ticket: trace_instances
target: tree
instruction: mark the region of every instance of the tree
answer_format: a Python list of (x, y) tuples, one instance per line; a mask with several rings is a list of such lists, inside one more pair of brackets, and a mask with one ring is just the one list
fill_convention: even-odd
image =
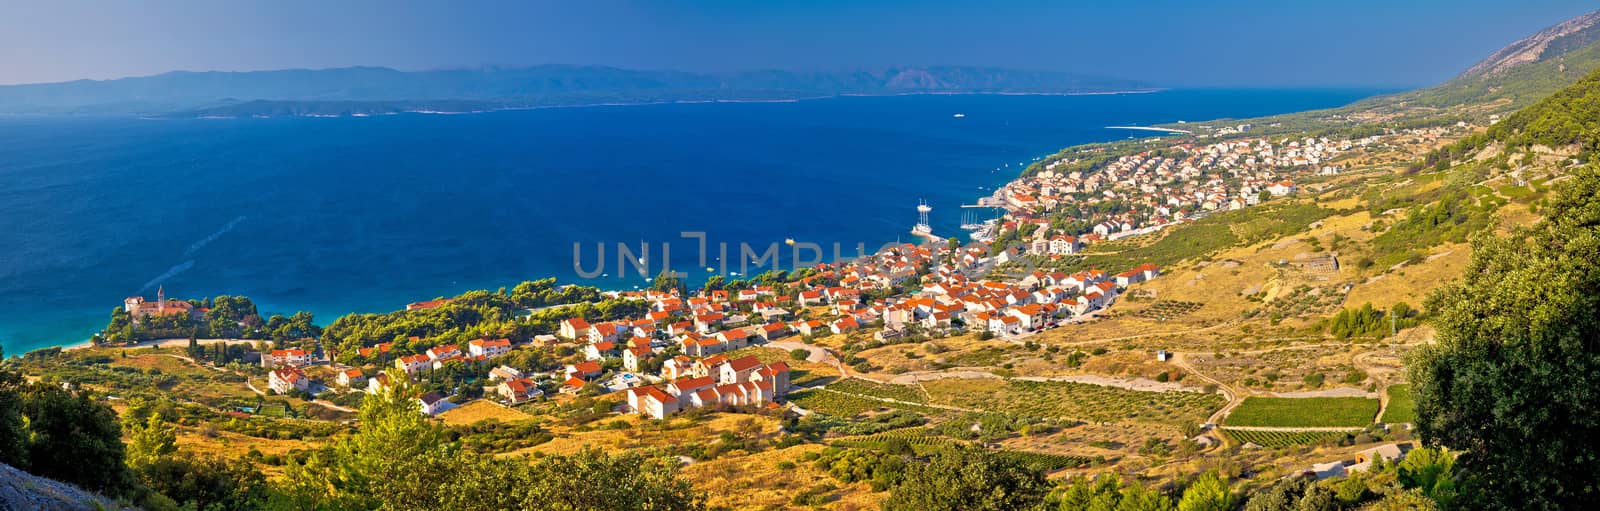
[(1178, 511), (1232, 511), (1236, 498), (1231, 492), (1228, 485), (1217, 471), (1213, 470), (1205, 473), (1185, 490), (1178, 504)]
[(1104, 474), (1092, 482), (1082, 477), (1076, 477), (1061, 493), (1058, 504), (1061, 511), (1079, 511), (1083, 510), (1104, 511), (1172, 511), (1174, 507), (1172, 500), (1157, 492), (1147, 489), (1135, 482), (1124, 483), (1120, 476), (1113, 474)]
[(1593, 392), (1600, 380), (1600, 261), (1593, 256), (1600, 252), (1600, 170), (1593, 164), (1575, 170), (1546, 206), (1547, 221), (1500, 236), (1474, 239), (1472, 258), (1458, 280), (1433, 292), (1424, 307), (1435, 320), (1437, 342), (1414, 350), (1407, 365), (1416, 402), (1419, 433), (1426, 444), (1448, 447), (1461, 452), (1455, 466), (1462, 474), (1461, 500), (1483, 508), (1572, 509), (1600, 507), (1600, 459), (1592, 445), (1600, 429), (1600, 404)]
[(132, 478), (125, 465), (125, 452), (121, 437), (121, 428), (113, 411), (105, 404), (95, 401), (87, 391), (72, 393), (53, 385), (31, 385), (22, 396), (22, 415), (26, 424), (27, 446), (27, 471), (33, 474), (74, 484), (84, 488), (111, 494), (122, 494), (132, 486)]
[(1405, 491), (1395, 491), (1384, 496), (1367, 509), (1371, 511), (1434, 511), (1438, 509), (1436, 503), (1416, 490), (1407, 490)]
[(1029, 469), (1016, 460), (973, 447), (959, 447), (940, 451), (925, 463), (909, 465), (904, 481), (893, 489), (882, 507), (887, 511), (912, 510), (969, 510), (973, 511), (1034, 509), (1041, 505), (1049, 487), (1042, 473)]
[(230, 461), (219, 457), (169, 456), (138, 469), (140, 480), (151, 489), (187, 508), (210, 511), (240, 511), (260, 509), (267, 496), (269, 487), (262, 473), (251, 463)]
[(158, 413), (151, 413), (143, 424), (135, 424), (129, 428), (130, 443), (127, 448), (127, 462), (130, 467), (136, 470), (156, 463), (176, 452), (176, 437), (175, 430), (166, 424)]
[(1398, 478), (1404, 487), (1417, 489), (1424, 495), (1436, 502), (1442, 507), (1450, 507), (1456, 495), (1454, 471), (1455, 456), (1451, 453), (1437, 448), (1425, 447), (1411, 450), (1397, 466)]
[(22, 390), (25, 384), (21, 376), (11, 372), (0, 370), (0, 462), (21, 468), (27, 467), (27, 443), (26, 424), (22, 416), (23, 402)]

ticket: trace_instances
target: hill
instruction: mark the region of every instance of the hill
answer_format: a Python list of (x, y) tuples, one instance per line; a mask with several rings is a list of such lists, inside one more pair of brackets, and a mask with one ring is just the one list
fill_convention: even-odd
[(83, 490), (71, 485), (32, 475), (5, 464), (0, 464), (0, 509), (14, 510), (68, 511), (111, 509), (122, 508), (110, 500)]
[(1149, 85), (1130, 81), (1057, 72), (971, 67), (907, 67), (825, 72), (758, 71), (708, 74), (667, 71), (640, 71), (597, 66), (548, 65), (515, 69), (499, 68), (408, 72), (378, 67), (238, 72), (171, 72), (152, 76), (105, 80), (0, 86), (0, 113), (108, 113), (214, 115), (254, 115), (303, 110), (314, 112), (384, 113), (393, 110), (477, 111), (486, 109), (609, 103), (640, 103), (677, 101), (780, 100), (839, 95), (885, 95), (911, 93), (1083, 93), (1150, 89)]

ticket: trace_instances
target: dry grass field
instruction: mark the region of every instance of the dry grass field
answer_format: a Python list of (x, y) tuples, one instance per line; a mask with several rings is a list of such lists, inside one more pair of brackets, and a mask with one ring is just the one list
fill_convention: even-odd
[(531, 420), (535, 417), (516, 409), (507, 407), (485, 400), (477, 400), (441, 413), (439, 417), (446, 425), (464, 425), (471, 424), (481, 421), (491, 421), (509, 423)]

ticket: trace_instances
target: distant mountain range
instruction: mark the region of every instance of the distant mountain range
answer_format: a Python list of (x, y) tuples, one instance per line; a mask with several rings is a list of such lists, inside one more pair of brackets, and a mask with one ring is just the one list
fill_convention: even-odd
[(783, 100), (844, 95), (888, 95), (918, 93), (1095, 93), (1155, 90), (1151, 85), (1133, 81), (1056, 72), (972, 67), (910, 67), (830, 72), (759, 71), (711, 74), (664, 71), (643, 71), (594, 66), (547, 65), (525, 68), (405, 72), (381, 67), (235, 72), (172, 72), (146, 77), (0, 86), (0, 114), (126, 114), (180, 116), (351, 115), (417, 111), (462, 112), (531, 107), (693, 101), (742, 101)]

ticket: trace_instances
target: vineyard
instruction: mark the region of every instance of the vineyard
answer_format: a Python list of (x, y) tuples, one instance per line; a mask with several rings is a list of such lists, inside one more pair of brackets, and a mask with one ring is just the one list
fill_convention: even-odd
[(1197, 302), (1166, 300), (1159, 300), (1148, 307), (1131, 313), (1130, 316), (1161, 321), (1169, 320), (1192, 313), (1201, 308), (1204, 304)]
[(1043, 382), (1016, 380), (974, 379), (955, 379), (951, 378), (922, 383), (932, 397), (930, 402), (986, 411), (1042, 418), (1058, 418), (1107, 422), (1130, 420), (1176, 425), (1202, 422), (1207, 415), (1224, 404), (1224, 398), (1215, 394), (1181, 391), (1157, 392), (1127, 390), (1115, 387), (1069, 382)]
[[(930, 430), (920, 427), (911, 427), (870, 435), (839, 440), (834, 442), (833, 446), (886, 451), (892, 440), (903, 441), (919, 455), (925, 455), (940, 449), (950, 448), (961, 444), (961, 442), (932, 434)], [(1051, 471), (1067, 468), (1088, 466), (1092, 461), (1085, 457), (1027, 451), (1007, 450), (996, 450), (999, 455), (1013, 459), (1036, 470)]]
[(872, 397), (891, 399), (915, 403), (925, 403), (926, 399), (922, 392), (914, 386), (882, 383), (858, 378), (848, 378), (828, 384), (827, 389), (843, 393)]
[(1388, 403), (1379, 422), (1391, 424), (1410, 423), (1416, 421), (1415, 403), (1409, 389), (1409, 384), (1395, 384), (1387, 388)]
[(1352, 397), (1279, 398), (1248, 397), (1225, 419), (1225, 424), (1231, 426), (1306, 427), (1361, 427), (1372, 423), (1378, 414), (1379, 402), (1375, 399)]
[(1221, 429), (1227, 436), (1240, 443), (1253, 443), (1264, 447), (1277, 448), (1316, 445), (1328, 440), (1337, 439), (1348, 435), (1348, 433), (1333, 431), (1270, 431), (1240, 430), (1225, 428)]
[(789, 394), (789, 400), (804, 409), (819, 413), (840, 417), (853, 417), (866, 412), (885, 409), (899, 409), (932, 415), (944, 412), (937, 408), (912, 404), (883, 401), (839, 392), (825, 387)]

